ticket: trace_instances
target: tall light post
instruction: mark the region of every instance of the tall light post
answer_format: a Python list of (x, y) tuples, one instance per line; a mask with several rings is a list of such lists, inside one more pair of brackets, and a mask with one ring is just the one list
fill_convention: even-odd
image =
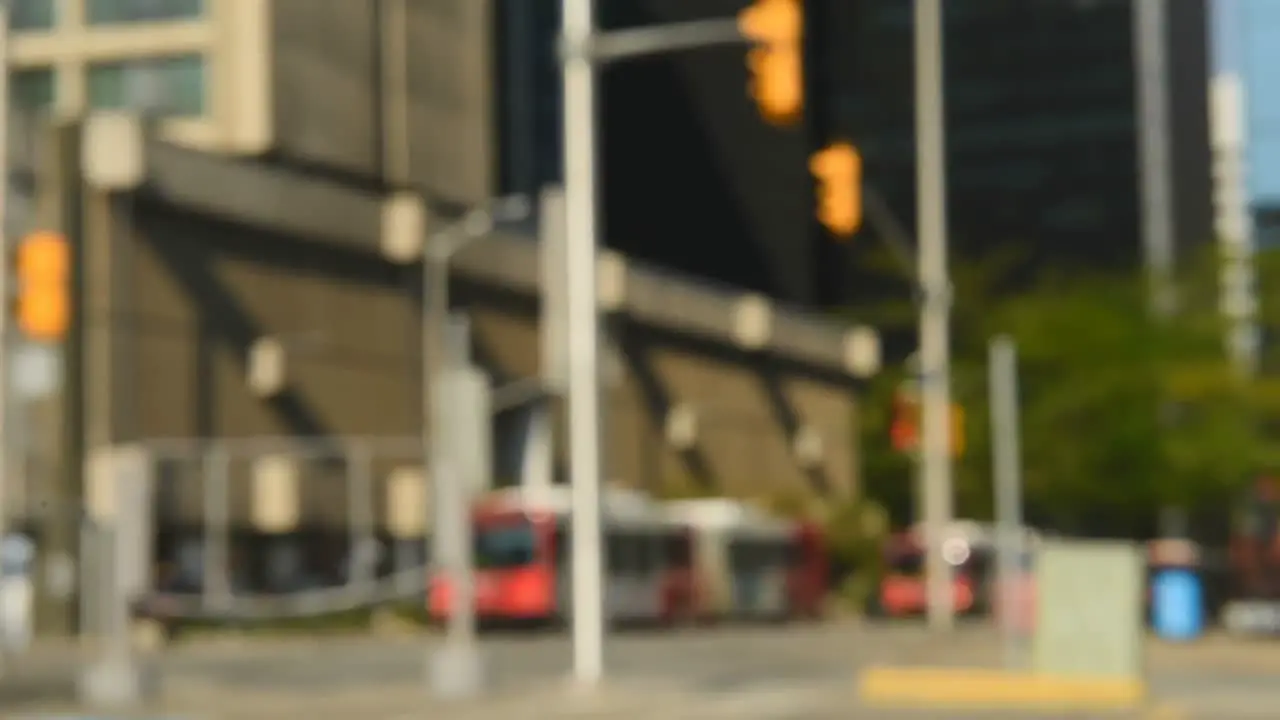
[(11, 294), (11, 248), (8, 230), (9, 220), (9, 158), (8, 154), (10, 105), (8, 46), (10, 31), (10, 3), (6, 0), (0, 0), (0, 299), (3, 303), (0, 307), (0, 542), (7, 536), (9, 515), (8, 491), (15, 479), (10, 471), (13, 466), (11, 455), (10, 400), (10, 317), (9, 298)]
[[(446, 451), (442, 430), (429, 420), (433, 417), (433, 400), (442, 390), (442, 379), (447, 367), (447, 322), (450, 300), (449, 272), (452, 257), (471, 242), (488, 234), (498, 223), (522, 220), (531, 214), (531, 204), (528, 198), (518, 195), (497, 199), (474, 209), (456, 222), (430, 235), (422, 249), (423, 293), (421, 310), (424, 324), (422, 338), (423, 371), (422, 384), (422, 442), (431, 481), (436, 482), (443, 477), (451, 477), (446, 468)], [(427, 551), (439, 551), (439, 544), (432, 544)]]
[(1169, 68), (1167, 59), (1168, 27), (1166, 0), (1144, 0), (1133, 3), (1133, 33), (1137, 70), (1138, 133), (1140, 144), (1140, 192), (1143, 204), (1142, 211), (1143, 255), (1147, 273), (1150, 307), (1159, 319), (1169, 319), (1176, 309), (1174, 226), (1170, 126)]
[(594, 0), (562, 0), (561, 55), (562, 60), (565, 222), (566, 350), (570, 470), (573, 530), (572, 549), (572, 623), (575, 679), (584, 686), (596, 685), (604, 676), (604, 633), (605, 625), (600, 493), (602, 463), (599, 343), (600, 327), (597, 292), (597, 195), (595, 101), (596, 64), (711, 45), (742, 43), (743, 37), (737, 18), (695, 21), (596, 33), (594, 26)]
[(588, 686), (597, 683), (604, 675), (604, 601), (600, 495), (601, 477), (601, 408), (599, 368), (599, 324), (596, 269), (597, 202), (595, 100), (596, 73), (589, 50), (594, 30), (594, 0), (564, 0), (562, 14), (562, 40), (566, 48), (563, 60), (565, 226), (568, 396), (568, 432), (574, 531), (572, 535), (572, 613), (575, 680)]
[[(450, 264), (453, 256), (473, 241), (487, 235), (497, 224), (523, 220), (532, 213), (531, 200), (521, 194), (496, 199), (477, 207), (452, 224), (430, 235), (422, 247), (423, 292), (421, 309), (424, 325), (422, 340), (423, 368), (423, 388), (422, 409), (424, 418), (431, 418), (431, 391), (445, 369), (445, 329), (450, 303)], [(440, 434), (425, 421), (423, 427), (423, 446), (434, 464), (440, 454), (435, 452)]]
[[(443, 697), (460, 698), (479, 692), (483, 671), (475, 643), (470, 512), (472, 492), (488, 459), (476, 464), (475, 460), (486, 453), (474, 444), (460, 453), (458, 443), (477, 439), (490, 420), (487, 377), (470, 366), (468, 356), (469, 326), (449, 319), (449, 263), (453, 255), (474, 240), (487, 235), (497, 222), (521, 219), (530, 213), (529, 199), (518, 196), (496, 200), (470, 212), (458, 222), (430, 236), (423, 245), (423, 352), (422, 443), (432, 482), (435, 542), (430, 533), (423, 533), (428, 552), (434, 552), (434, 565), (444, 571), (453, 591), (445, 641), (431, 656), (429, 668), (435, 691)], [(453, 423), (442, 421), (448, 415)]]
[(951, 571), (941, 552), (944, 531), (953, 514), (952, 471), (949, 449), (950, 381), (949, 314), (952, 293), (948, 270), (945, 136), (943, 14), (942, 0), (915, 0), (915, 93), (917, 149), (917, 202), (919, 246), (919, 279), (923, 295), (919, 322), (922, 414), (920, 492), (923, 496), (924, 524), (926, 531), (926, 576), (929, 625), (936, 630), (950, 629), (954, 622)]

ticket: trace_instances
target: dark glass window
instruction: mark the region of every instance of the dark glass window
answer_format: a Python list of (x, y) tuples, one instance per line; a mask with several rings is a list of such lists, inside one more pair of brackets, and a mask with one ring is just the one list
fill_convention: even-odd
[(16, 108), (23, 110), (45, 110), (53, 105), (56, 98), (56, 72), (48, 68), (39, 68), (16, 71), (10, 78), (10, 100)]
[(199, 116), (205, 112), (206, 89), (205, 58), (201, 55), (181, 56), (98, 64), (90, 67), (88, 77), (90, 106), (96, 109), (132, 109), (153, 111), (163, 115), (180, 116)]
[(10, 8), (9, 21), (11, 29), (19, 31), (42, 30), (52, 29), (55, 25), (57, 20), (56, 7), (56, 0), (10, 0)]
[(205, 10), (204, 0), (86, 0), (86, 16), (89, 24), (103, 24), (187, 20), (201, 17)]

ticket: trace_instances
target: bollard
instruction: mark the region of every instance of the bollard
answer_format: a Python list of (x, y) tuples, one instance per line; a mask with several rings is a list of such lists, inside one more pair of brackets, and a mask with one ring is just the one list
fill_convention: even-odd
[(83, 577), (96, 577), (94, 585), (81, 587), (81, 601), (93, 605), (85, 608), (84, 616), (98, 618), (103, 642), (83, 670), (77, 688), (81, 701), (92, 707), (115, 709), (135, 706), (154, 696), (158, 689), (158, 677), (153, 666), (142, 664), (134, 649), (132, 639), (133, 599), (150, 584), (149, 562), (151, 535), (150, 459), (133, 447), (104, 448), (93, 455), (87, 467), (87, 479), (98, 500), (88, 507), (93, 521), (100, 529), (93, 555), (82, 558), (82, 564), (96, 564), (96, 573), (84, 573)]
[(102, 647), (96, 650), (96, 656), (83, 671), (78, 690), (81, 700), (92, 707), (119, 708), (137, 705), (155, 693), (154, 678), (147, 675), (134, 652), (130, 630), (132, 617), (129, 594), (123, 580), (121, 556), (130, 550), (118, 528), (109, 528), (99, 538), (99, 557), (94, 558), (104, 569), (102, 576), (105, 581), (95, 594), (101, 609), (101, 617), (104, 622)]

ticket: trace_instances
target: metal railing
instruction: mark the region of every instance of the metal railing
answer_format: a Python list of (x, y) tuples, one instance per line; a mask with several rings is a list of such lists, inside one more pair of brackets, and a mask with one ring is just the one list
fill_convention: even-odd
[[(417, 440), (358, 438), (311, 440), (284, 438), (241, 440), (157, 440), (114, 449), (115, 471), (89, 479), (87, 534), (100, 536), (125, 518), (134, 530), (129, 537), (131, 610), (173, 621), (202, 620), (255, 621), (333, 614), (421, 596), (425, 593), (426, 536), (430, 526), (430, 491), (421, 469), (421, 446)], [(85, 607), (87, 627), (101, 627), (102, 607)], [(86, 539), (85, 573), (94, 564), (93, 549), (106, 543)], [(128, 469), (121, 471), (120, 454), (128, 455)], [(86, 575), (86, 583), (102, 583)]]

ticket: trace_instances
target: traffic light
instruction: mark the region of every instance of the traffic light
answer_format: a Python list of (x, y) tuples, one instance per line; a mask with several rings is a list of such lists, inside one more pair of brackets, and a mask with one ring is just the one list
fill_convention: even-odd
[(803, 20), (802, 0), (756, 0), (739, 14), (738, 23), (742, 34), (754, 44), (745, 57), (750, 75), (749, 92), (754, 99), (763, 118), (773, 125), (790, 125), (799, 121), (802, 115), (804, 94), (803, 81)]
[[(890, 427), (890, 439), (893, 449), (901, 453), (913, 453), (919, 450), (921, 436), (922, 410), (920, 404), (920, 399), (915, 392), (900, 392), (894, 397)], [(966, 452), (966, 438), (965, 413), (963, 407), (954, 403), (949, 407), (947, 444), (950, 455), (955, 458), (961, 458)]]
[(862, 162), (859, 152), (849, 143), (839, 142), (831, 145), (813, 155), (810, 160), (810, 170), (818, 182), (817, 195), (817, 216), (820, 222), (836, 236), (849, 237), (856, 233), (862, 222)]
[(37, 231), (24, 238), (18, 247), (15, 260), (17, 283), (17, 324), (29, 338), (37, 341), (52, 342), (61, 340), (67, 331), (70, 317), (70, 278), (71, 266), (70, 249), (66, 240), (61, 234), (47, 231)]
[(890, 430), (890, 438), (893, 448), (900, 453), (908, 453), (913, 452), (918, 448), (920, 415), (919, 398), (913, 393), (900, 391), (894, 397)]

